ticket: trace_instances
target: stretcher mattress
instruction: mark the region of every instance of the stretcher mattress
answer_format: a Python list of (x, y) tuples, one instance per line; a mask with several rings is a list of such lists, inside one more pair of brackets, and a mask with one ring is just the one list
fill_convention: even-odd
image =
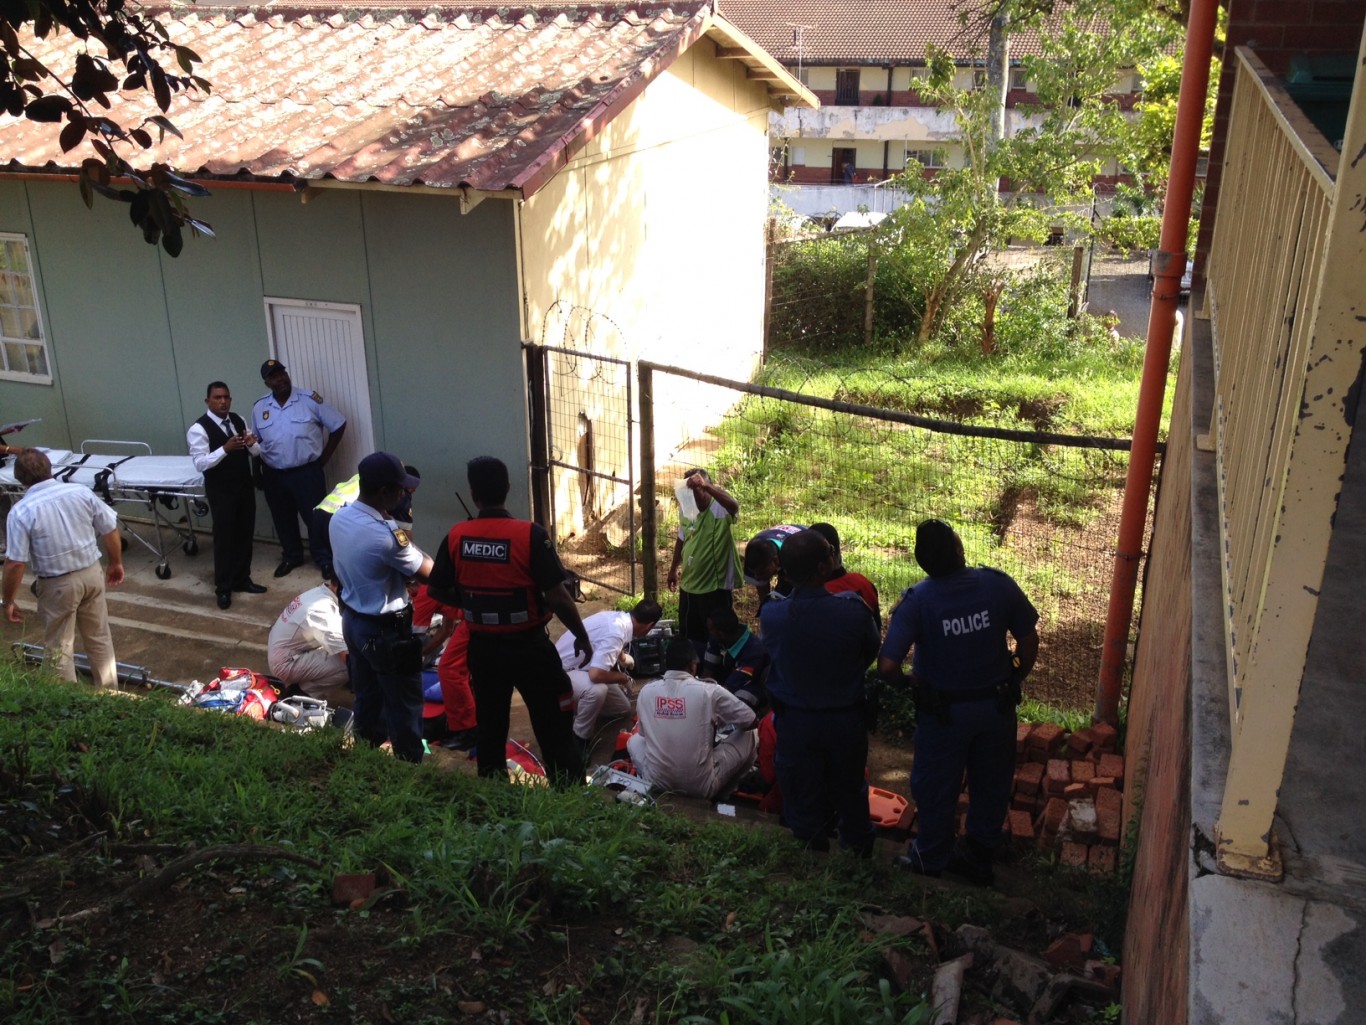
[(54, 462), (54, 478), (91, 487), (101, 487), (120, 492), (193, 491), (202, 489), (203, 479), (190, 456), (125, 456), (101, 454), (90, 454), (83, 456), (76, 456), (59, 467)]

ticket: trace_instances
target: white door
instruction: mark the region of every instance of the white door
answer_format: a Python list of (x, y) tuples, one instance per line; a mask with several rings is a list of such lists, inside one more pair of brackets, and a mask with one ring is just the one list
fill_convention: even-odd
[(267, 298), (266, 303), (272, 356), (285, 365), (295, 388), (319, 394), (348, 420), (341, 444), (325, 468), (329, 488), (353, 475), (360, 459), (375, 450), (364, 340), (359, 305)]

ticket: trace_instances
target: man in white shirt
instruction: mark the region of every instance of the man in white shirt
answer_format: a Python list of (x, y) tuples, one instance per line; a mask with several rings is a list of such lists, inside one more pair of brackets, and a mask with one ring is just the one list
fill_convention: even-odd
[[(7, 549), (3, 572), (3, 596), (0, 600), (9, 623), (21, 624), (24, 615), (14, 601), (28, 565), (38, 577), (36, 588), (38, 613), (44, 627), (44, 643), (48, 662), (60, 677), (72, 682), (77, 679), (73, 660), (74, 633), (79, 629), (96, 686), (107, 688), (117, 687), (117, 668), (108, 621), (104, 587), (121, 585), (125, 578), (117, 515), (87, 487), (53, 480), (50, 460), (40, 449), (24, 449), (16, 458), (14, 471), (17, 481), (28, 489), (10, 511), (7, 520)], [(100, 543), (108, 554), (108, 570), (100, 571)]]
[(255, 488), (250, 457), (261, 455), (258, 440), (240, 416), (231, 412), (231, 392), (223, 381), (213, 381), (208, 385), (205, 398), (206, 412), (188, 428), (186, 437), (188, 450), (195, 467), (204, 477), (205, 493), (212, 517), (214, 560), (214, 582), (218, 608), (230, 608), (233, 592), (264, 593), (267, 589), (250, 579), (256, 513)]
[(573, 731), (582, 749), (589, 747), (599, 716), (617, 717), (629, 714), (632, 678), (626, 670), (632, 663), (626, 649), (633, 639), (645, 636), (662, 616), (662, 609), (656, 601), (642, 600), (630, 612), (606, 611), (589, 616), (584, 622), (594, 652), (588, 666), (580, 666), (580, 656), (574, 649), (574, 636), (567, 632), (557, 641), (556, 650), (573, 686), (576, 708)]
[(270, 631), (268, 642), (268, 661), (270, 674), (298, 688), (307, 696), (326, 701), (330, 706), (351, 708), (353, 700), (346, 657), (346, 643), (343, 635), (341, 611), (337, 595), (339, 585), (334, 578), (298, 595), (283, 610)]
[[(644, 685), (637, 699), (638, 732), (628, 740), (628, 754), (642, 777), (656, 787), (684, 795), (712, 799), (723, 793), (753, 765), (757, 748), (754, 709), (720, 685), (695, 678), (698, 661), (695, 649), (686, 637), (674, 637), (666, 651), (664, 678)], [(735, 729), (719, 743), (715, 742), (717, 727), (729, 725)]]

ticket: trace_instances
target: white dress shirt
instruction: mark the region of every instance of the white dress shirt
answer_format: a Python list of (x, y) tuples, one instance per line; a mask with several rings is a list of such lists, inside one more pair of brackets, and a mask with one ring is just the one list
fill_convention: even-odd
[[(230, 452), (224, 448), (210, 449), (210, 440), (203, 426), (197, 420), (188, 428), (186, 436), (188, 450), (197, 471), (203, 473), (217, 466)], [(210, 419), (218, 422), (222, 430), (230, 437), (237, 433), (236, 428), (227, 417), (219, 418), (210, 413)], [(247, 449), (252, 455), (260, 456), (260, 443), (251, 446)]]
[(633, 620), (629, 612), (605, 611), (588, 616), (583, 623), (593, 650), (592, 659), (587, 666), (580, 666), (581, 656), (574, 650), (575, 636), (566, 630), (555, 645), (565, 671), (596, 668), (606, 671), (614, 670), (620, 656), (633, 639)]

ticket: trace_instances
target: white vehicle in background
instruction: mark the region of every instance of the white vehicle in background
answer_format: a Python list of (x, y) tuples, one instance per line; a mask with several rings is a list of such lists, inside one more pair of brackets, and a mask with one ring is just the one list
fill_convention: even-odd
[[(1192, 284), (1194, 261), (1187, 259), (1184, 272), (1180, 280), (1180, 296), (1185, 297), (1189, 296)], [(1148, 263), (1147, 278), (1149, 282), (1153, 282), (1155, 277), (1155, 262), (1158, 250), (1150, 250)]]

